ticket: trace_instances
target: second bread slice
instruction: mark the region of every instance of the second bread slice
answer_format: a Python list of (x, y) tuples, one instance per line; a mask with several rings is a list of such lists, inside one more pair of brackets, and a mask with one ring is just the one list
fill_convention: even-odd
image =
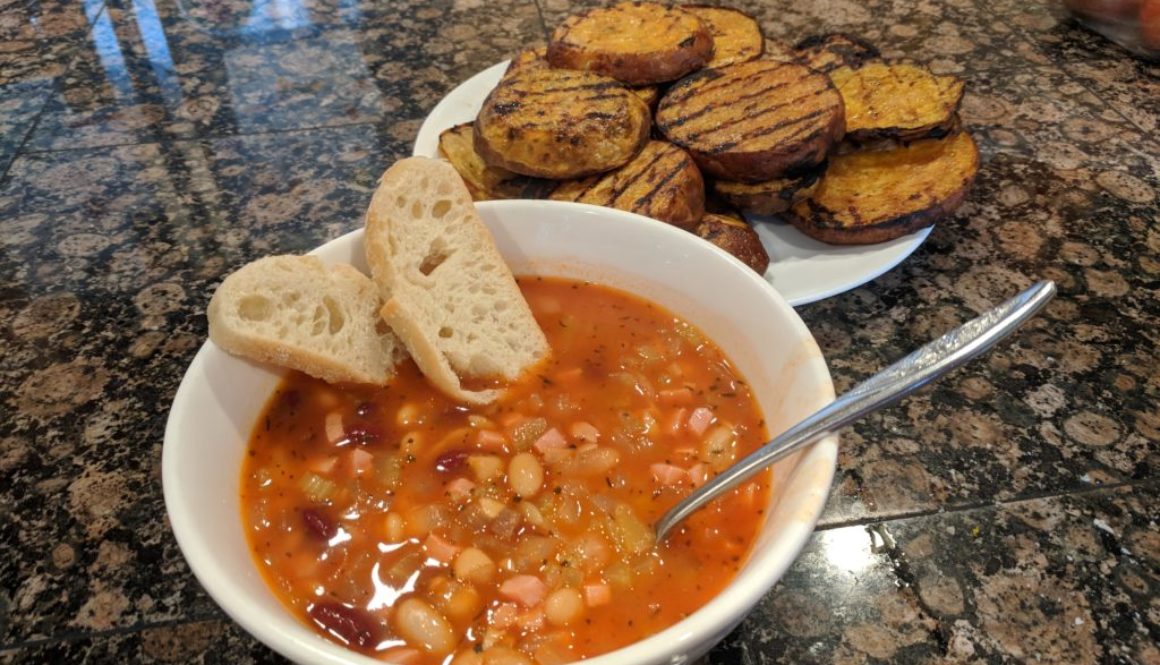
[(463, 389), (461, 378), (512, 380), (544, 358), (550, 348), (509, 269), (475, 210), (469, 191), (452, 166), (439, 160), (417, 157), (399, 161), (383, 173), (366, 217), (366, 250), (373, 277), (386, 301), (381, 315), (406, 345), (423, 374), (442, 392), (467, 403), (489, 403), (499, 395), (495, 390), (474, 391)]

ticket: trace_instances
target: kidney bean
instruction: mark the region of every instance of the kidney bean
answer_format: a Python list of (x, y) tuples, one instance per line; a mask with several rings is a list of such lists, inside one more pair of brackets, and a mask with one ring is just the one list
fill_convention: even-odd
[(380, 429), (374, 426), (366, 424), (354, 424), (347, 429), (346, 433), (346, 437), (349, 442), (358, 445), (370, 445), (378, 442), (382, 437), (382, 433)]
[(308, 615), (320, 627), (349, 645), (364, 649), (371, 649), (378, 643), (377, 624), (369, 614), (362, 610), (334, 602), (325, 602), (312, 605), (308, 610)]
[(437, 472), (450, 474), (457, 473), (464, 469), (469, 455), (469, 451), (460, 449), (453, 449), (443, 453), (435, 460), (435, 468)]
[(302, 518), (305, 525), (310, 534), (320, 540), (328, 541), (336, 535), (338, 531), (338, 526), (331, 520), (321, 513), (313, 509), (308, 508), (302, 511)]

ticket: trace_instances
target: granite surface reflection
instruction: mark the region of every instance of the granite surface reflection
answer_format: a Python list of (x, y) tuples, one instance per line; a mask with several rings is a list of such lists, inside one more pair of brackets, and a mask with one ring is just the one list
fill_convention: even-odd
[[(303, 251), (358, 227), (375, 180), (388, 163), (408, 153), (422, 119), (454, 85), (544, 37), (566, 14), (598, 3), (543, 0), (369, 2), (365, 0), (0, 0), (0, 404), (0, 660), (7, 662), (281, 662), (219, 611), (187, 569), (166, 521), (158, 468), (165, 417), (182, 373), (206, 335), (205, 304), (226, 271), (265, 254)], [(791, 43), (814, 32), (841, 30), (872, 40), (890, 57), (909, 58), (968, 81), (960, 116), (979, 142), (984, 164), (968, 202), (902, 265), (862, 287), (801, 309), (843, 391), (930, 338), (1040, 279), (1055, 279), (1058, 298), (1013, 340), (910, 400), (844, 431), (838, 472), (821, 525), (796, 563), (747, 620), (705, 659), (710, 663), (1160, 663), (1160, 168), (1160, 65), (1140, 60), (1072, 22), (1057, 3), (1040, 0), (821, 0), (811, 3), (738, 1), (730, 3), (758, 17), (770, 39)]]

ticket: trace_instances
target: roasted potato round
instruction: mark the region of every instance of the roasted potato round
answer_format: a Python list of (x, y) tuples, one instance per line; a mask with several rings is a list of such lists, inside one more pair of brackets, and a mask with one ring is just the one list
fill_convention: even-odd
[(842, 96), (845, 109), (846, 140), (857, 143), (890, 139), (897, 139), (904, 142), (924, 138), (937, 138), (947, 135), (956, 123), (956, 114), (962, 99), (964, 88), (963, 81), (953, 76), (936, 76), (925, 68), (914, 64), (878, 61), (865, 64), (859, 68), (840, 67), (829, 72), (830, 78)]
[(706, 213), (695, 229), (695, 234), (730, 253), (759, 274), (764, 275), (770, 262), (770, 258), (755, 230), (739, 215), (722, 212), (722, 213)]
[(775, 215), (786, 211), (796, 202), (809, 196), (815, 189), (824, 169), (824, 164), (800, 175), (785, 177), (757, 183), (748, 183), (717, 180), (712, 183), (712, 189), (719, 197), (742, 212), (760, 215)]
[(880, 52), (876, 47), (860, 38), (843, 33), (829, 33), (807, 37), (795, 44), (795, 50), (802, 61), (812, 69), (826, 73), (843, 66), (857, 68), (880, 57)]
[(682, 9), (693, 14), (705, 24), (713, 38), (713, 55), (705, 67), (722, 67), (732, 64), (754, 60), (762, 56), (765, 46), (765, 39), (757, 20), (744, 12), (733, 8), (702, 5), (681, 5)]

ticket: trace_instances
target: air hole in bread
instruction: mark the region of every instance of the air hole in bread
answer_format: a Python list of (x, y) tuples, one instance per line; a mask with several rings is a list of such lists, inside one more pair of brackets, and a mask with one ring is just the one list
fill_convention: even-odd
[(345, 317), (340, 306), (329, 296), (324, 296), (323, 303), (327, 310), (329, 322), (329, 331), (331, 335), (336, 334), (342, 330), (345, 324)]
[(391, 332), (391, 329), (386, 322), (380, 319), (375, 322), (375, 333), (380, 336), (384, 336)]
[(495, 311), (500, 312), (504, 311), (508, 308), (509, 304), (506, 300), (497, 300), (494, 304)]
[(450, 257), (451, 252), (448, 252), (444, 243), (441, 239), (436, 239), (432, 243), (427, 253), (419, 267), (420, 272), (424, 275), (429, 275)]
[(320, 336), (328, 327), (328, 320), (327, 309), (322, 305), (317, 305), (314, 310), (311, 322), (311, 336)]
[(437, 218), (442, 218), (450, 211), (452, 204), (450, 200), (442, 199), (437, 201), (432, 210), (432, 215)]
[(396, 199), (396, 206), (403, 209), (406, 205), (407, 198), (403, 195), (399, 195)]
[(423, 216), (423, 206), (421, 201), (417, 200), (411, 203), (411, 214), (414, 219), (421, 219)]
[(270, 319), (274, 312), (274, 308), (270, 300), (263, 296), (257, 295), (250, 295), (241, 299), (238, 304), (238, 315), (242, 318), (249, 321), (265, 321)]
[(440, 328), (438, 332), (439, 337), (446, 339), (453, 337), (453, 330), (450, 328), (445, 326)]

